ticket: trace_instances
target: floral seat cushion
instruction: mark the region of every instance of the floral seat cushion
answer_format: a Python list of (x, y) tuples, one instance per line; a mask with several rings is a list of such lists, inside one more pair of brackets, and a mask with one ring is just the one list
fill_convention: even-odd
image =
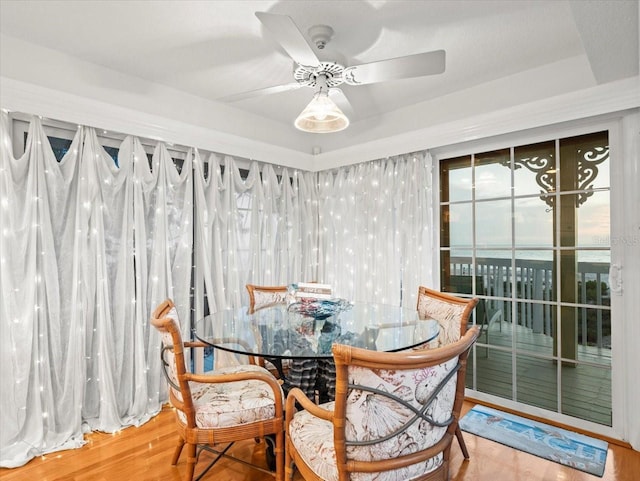
[[(249, 380), (215, 384), (191, 382), (190, 385), (194, 404), (196, 425), (201, 428), (212, 428), (227, 427), (249, 423), (273, 418), (275, 414), (275, 403), (273, 391), (270, 386), (260, 380)], [(245, 365), (241, 366), (233, 366), (219, 369), (210, 373), (218, 375), (245, 372), (261, 372), (272, 376), (266, 369), (253, 365)], [(186, 423), (186, 417), (183, 412), (176, 410), (182, 422)]]
[[(318, 475), (324, 479), (330, 481), (338, 479), (334, 446), (333, 426), (331, 422), (316, 417), (305, 411), (300, 411), (294, 415), (289, 431), (291, 440), (297, 451), (309, 467)], [(324, 409), (333, 411), (335, 402), (331, 402), (319, 405)]]

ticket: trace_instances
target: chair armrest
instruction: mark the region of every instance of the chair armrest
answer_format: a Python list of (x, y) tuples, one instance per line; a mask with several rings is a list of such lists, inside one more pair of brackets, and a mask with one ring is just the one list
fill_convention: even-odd
[(276, 379), (269, 373), (257, 371), (252, 371), (248, 372), (242, 372), (226, 374), (215, 374), (215, 372), (208, 374), (185, 373), (186, 380), (201, 383), (208, 383), (212, 384), (234, 382), (250, 380), (257, 380), (272, 384), (280, 389), (280, 386)]
[(184, 341), (183, 344), (185, 348), (202, 348), (211, 347), (206, 344), (202, 342), (192, 341)]
[(328, 421), (332, 421), (334, 412), (320, 407), (311, 401), (300, 388), (292, 388), (287, 395), (285, 412), (286, 414), (286, 424), (288, 425), (296, 411), (295, 406), (296, 401), (307, 411), (314, 416)]

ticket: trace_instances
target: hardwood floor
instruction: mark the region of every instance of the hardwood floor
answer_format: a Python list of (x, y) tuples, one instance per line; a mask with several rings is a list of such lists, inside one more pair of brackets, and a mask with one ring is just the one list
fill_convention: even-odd
[[(69, 481), (144, 480), (181, 481), (185, 471), (185, 461), (182, 457), (176, 467), (171, 467), (170, 461), (177, 438), (174, 426), (174, 415), (171, 409), (167, 408), (151, 421), (138, 428), (132, 427), (115, 434), (91, 433), (86, 438), (87, 444), (79, 449), (63, 451), (34, 459), (23, 467), (12, 469), (0, 469), (0, 479), (8, 481), (18, 480)], [(600, 478), (521, 452), (465, 432), (465, 439), (471, 455), (471, 461), (464, 461), (457, 443), (453, 444), (450, 477), (450, 481), (515, 481), (519, 480), (536, 481), (587, 481), (591, 480), (614, 481), (637, 481), (640, 471), (640, 453), (625, 447), (610, 444), (604, 476)], [(237, 463), (224, 460), (204, 477), (202, 481), (272, 481), (272, 477)], [(235, 444), (233, 451), (236, 455), (264, 463), (264, 443), (257, 444), (253, 440)], [(463, 409), (464, 413), (474, 405), (467, 402)], [(295, 481), (303, 480), (300, 475), (296, 473)]]

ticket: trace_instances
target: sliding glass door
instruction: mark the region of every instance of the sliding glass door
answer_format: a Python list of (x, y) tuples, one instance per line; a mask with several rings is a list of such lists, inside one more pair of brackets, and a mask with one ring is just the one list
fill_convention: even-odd
[(440, 160), (440, 280), (442, 290), (481, 298), (473, 319), (483, 330), (468, 369), (467, 386), (472, 390), (607, 426), (612, 426), (611, 331), (611, 312), (609, 276), (610, 257), (610, 163), (608, 130), (524, 144)]

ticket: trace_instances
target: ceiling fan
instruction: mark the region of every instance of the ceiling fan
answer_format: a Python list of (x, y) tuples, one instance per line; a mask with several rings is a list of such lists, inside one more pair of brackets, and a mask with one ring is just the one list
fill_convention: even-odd
[[(296, 64), (293, 75), (295, 81), (287, 84), (264, 88), (233, 95), (219, 99), (228, 102), (232, 102), (260, 96), (308, 87), (314, 88), (315, 92), (312, 100), (297, 118), (294, 124), (300, 130), (315, 133), (337, 132), (346, 128), (349, 124), (349, 120), (342, 110), (352, 111), (349, 101), (339, 87), (343, 83), (355, 86), (383, 82), (391, 80), (439, 74), (445, 71), (445, 50), (439, 50), (383, 60), (352, 66), (344, 66), (337, 62), (320, 60), (295, 23), (289, 16), (256, 11), (256, 16)], [(333, 29), (326, 25), (314, 25), (307, 31), (316, 49), (323, 50), (333, 34)]]

